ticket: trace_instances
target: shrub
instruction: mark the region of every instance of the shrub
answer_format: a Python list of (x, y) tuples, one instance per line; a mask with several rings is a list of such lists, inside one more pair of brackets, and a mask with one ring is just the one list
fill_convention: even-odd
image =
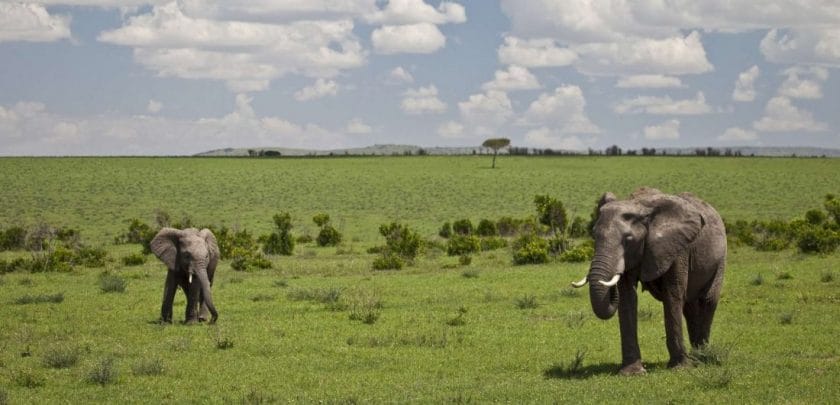
[(381, 299), (376, 293), (367, 291), (358, 291), (349, 297), (350, 305), (349, 304), (350, 309), (349, 320), (360, 321), (365, 324), (373, 324), (379, 319), (383, 305)]
[(398, 255), (390, 253), (386, 253), (375, 259), (373, 263), (373, 268), (376, 270), (398, 270), (404, 267), (405, 261)]
[(330, 218), (328, 214), (324, 213), (318, 213), (320, 214), (317, 214), (313, 217), (313, 221), (317, 226), (322, 227), (328, 224), (330, 220)]
[(310, 243), (314, 240), (312, 236), (307, 234), (299, 236), (295, 239), (298, 244), (305, 244)]
[(97, 248), (91, 247), (81, 247), (76, 253), (78, 263), (86, 267), (92, 268), (95, 267), (103, 267), (105, 264), (107, 256), (107, 251), (101, 247)]
[(513, 260), (515, 265), (547, 263), (549, 259), (548, 249), (549, 245), (547, 241), (532, 234), (524, 235), (515, 241), (513, 247)]
[(126, 286), (126, 282), (123, 278), (118, 275), (107, 272), (103, 272), (99, 278), (99, 283), (101, 291), (105, 293), (109, 293), (114, 292), (121, 293), (125, 291)]
[(394, 222), (388, 225), (380, 225), (380, 232), (386, 239), (386, 250), (400, 256), (408, 261), (413, 260), (418, 254), (421, 244), (421, 239), (418, 233), (408, 228), (408, 226)]
[(134, 376), (154, 376), (161, 375), (165, 373), (165, 367), (162, 360), (158, 358), (152, 358), (148, 359), (144, 359), (140, 360), (132, 365), (131, 369)]
[(555, 234), (552, 238), (548, 239), (549, 252), (555, 256), (560, 254), (566, 251), (571, 247), (571, 243), (565, 236), (561, 235)]
[(832, 282), (834, 280), (834, 276), (832, 272), (828, 271), (822, 273), (820, 279), (821, 282), (826, 283)]
[(831, 194), (825, 195), (824, 208), (829, 213), (827, 214), (833, 218), (835, 225), (840, 226), (840, 199), (835, 198), (835, 196)]
[(77, 348), (72, 348), (64, 346), (57, 346), (59, 347), (54, 347), (46, 351), (43, 359), (43, 363), (46, 367), (58, 369), (69, 368), (76, 365), (80, 356), (80, 350)]
[(587, 244), (584, 244), (577, 246), (562, 253), (558, 258), (559, 261), (564, 262), (575, 262), (575, 263), (591, 261), (594, 256), (594, 248), (591, 243)]
[(472, 262), (472, 257), (466, 254), (459, 256), (459, 264), (463, 266), (469, 266)]
[(291, 256), (293, 253), (295, 242), (290, 233), (292, 226), (291, 221), (291, 217), (289, 213), (284, 213), (280, 214), (276, 214), (273, 218), (276, 228), (275, 232), (270, 235), (263, 248), (264, 253), (269, 254), (277, 254)]
[(21, 250), (25, 248), (26, 244), (26, 230), (19, 226), (13, 226), (0, 233), (0, 251), (15, 250)]
[(462, 235), (458, 234), (452, 236), (449, 240), (447, 246), (447, 254), (450, 256), (456, 256), (479, 252), (481, 248), (480, 238), (472, 235)]
[(115, 243), (122, 243), (143, 244), (148, 245), (147, 242), (151, 241), (156, 233), (157, 232), (147, 224), (136, 218), (128, 220), (129, 223), (127, 232), (115, 238)]
[(490, 237), (488, 238), (482, 238), (480, 242), (482, 252), (483, 251), (488, 251), (503, 248), (508, 246), (508, 242), (504, 239), (499, 237)]
[(532, 309), (538, 307), (537, 298), (533, 295), (526, 295), (516, 299), (515, 303), (517, 308), (522, 309)]
[(510, 217), (502, 217), (496, 222), (498, 232), (500, 236), (505, 237), (509, 237), (513, 236), (517, 233), (519, 225), (518, 221)]
[(562, 202), (547, 195), (538, 195), (534, 197), (534, 202), (538, 215), (538, 219), (540, 223), (549, 227), (554, 234), (561, 233), (565, 231), (567, 224), (567, 213)]
[(63, 293), (58, 293), (56, 294), (48, 295), (44, 294), (38, 295), (25, 295), (18, 298), (14, 301), (15, 304), (22, 305), (30, 304), (47, 303), (59, 303), (63, 302), (64, 298)]
[(573, 238), (585, 238), (590, 236), (590, 231), (588, 227), (588, 223), (586, 219), (577, 215), (573, 220), (569, 227), (568, 232), (569, 236)]
[(335, 246), (339, 244), (342, 239), (342, 235), (334, 228), (330, 225), (327, 224), (322, 227), (318, 235), (316, 240), (318, 245), (323, 247), (328, 246)]
[(474, 229), (472, 222), (468, 219), (463, 219), (454, 221), (452, 225), (452, 229), (455, 234), (464, 236), (466, 235), (470, 235), (473, 233)]
[(109, 384), (116, 383), (119, 374), (116, 365), (116, 361), (112, 358), (105, 358), (96, 363), (92, 369), (88, 373), (86, 379), (89, 383), (101, 385), (103, 386)]
[(123, 265), (128, 266), (138, 266), (146, 263), (147, 259), (147, 256), (139, 253), (135, 253), (130, 255), (122, 257), (121, 261), (122, 261)]
[(824, 223), (827, 219), (827, 215), (823, 211), (815, 209), (811, 209), (805, 213), (805, 219), (809, 224), (814, 225), (820, 225)]
[(483, 237), (490, 237), (497, 236), (499, 233), (496, 225), (493, 221), (486, 219), (481, 219), (478, 226), (476, 229), (476, 234)]
[(798, 242), (797, 245), (800, 251), (804, 253), (809, 253), (828, 254), (834, 251), (840, 243), (840, 232), (833, 231), (829, 229), (814, 227), (802, 233)]
[(12, 375), (12, 379), (16, 385), (22, 387), (31, 389), (41, 387), (45, 385), (45, 378), (39, 374), (36, 373), (31, 370), (28, 369), (24, 370), (20, 370), (16, 372)]
[(451, 237), (452, 233), (452, 227), (450, 223), (451, 222), (445, 222), (442, 226), (438, 232), (438, 235), (442, 238), (447, 239)]

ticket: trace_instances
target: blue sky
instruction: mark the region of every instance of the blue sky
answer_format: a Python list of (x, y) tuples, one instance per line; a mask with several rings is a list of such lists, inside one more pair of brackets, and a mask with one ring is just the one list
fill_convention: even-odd
[(285, 147), (327, 149), (394, 143), (427, 146), (473, 146), (490, 137), (508, 136), (516, 146), (583, 150), (616, 144), (625, 148), (703, 146), (812, 146), (840, 148), (840, 4), (833, 0), (670, 0), (474, 0), (454, 1), (418, 0), (178, 0), (51, 0), (28, 2), (0, 0), (0, 155), (178, 155), (228, 147)]

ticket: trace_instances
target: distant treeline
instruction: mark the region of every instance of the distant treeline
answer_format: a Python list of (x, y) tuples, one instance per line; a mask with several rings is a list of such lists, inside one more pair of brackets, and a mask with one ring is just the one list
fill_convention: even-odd
[[(577, 151), (547, 148), (536, 148), (512, 146), (499, 152), (517, 156), (689, 156), (712, 157), (755, 157), (755, 153), (745, 153), (736, 148), (723, 148), (705, 147), (678, 149), (661, 149), (644, 147), (640, 149), (623, 149), (615, 144), (604, 149), (596, 149), (590, 148), (586, 151)], [(344, 157), (367, 156), (416, 156), (439, 155), (493, 155), (493, 150), (489, 148), (477, 147), (465, 151), (442, 153), (435, 148), (428, 149), (420, 148), (377, 153), (373, 152), (366, 152), (358, 153), (350, 151), (312, 152), (305, 154), (290, 154), (284, 155), (280, 151), (268, 149), (248, 149), (248, 157), (267, 158), (290, 157), (298, 158), (305, 157)], [(783, 156), (798, 157), (797, 153), (793, 152)], [(828, 157), (823, 153), (822, 155), (802, 155), (813, 157)]]

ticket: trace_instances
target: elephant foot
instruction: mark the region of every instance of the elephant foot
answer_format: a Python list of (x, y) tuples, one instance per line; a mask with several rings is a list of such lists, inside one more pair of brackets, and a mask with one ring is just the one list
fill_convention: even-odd
[(186, 325), (194, 325), (199, 323), (199, 320), (197, 319), (188, 319), (184, 321), (185, 326)]
[(637, 361), (623, 366), (619, 371), (619, 375), (624, 376), (633, 376), (642, 375), (646, 374), (646, 371), (642, 364), (641, 360), (637, 360)]
[(690, 368), (695, 365), (689, 357), (684, 355), (684, 356), (677, 358), (671, 358), (668, 363), (667, 368), (678, 369)]
[(162, 318), (158, 320), (157, 323), (161, 325), (170, 325), (172, 324), (172, 320), (170, 319), (164, 319)]

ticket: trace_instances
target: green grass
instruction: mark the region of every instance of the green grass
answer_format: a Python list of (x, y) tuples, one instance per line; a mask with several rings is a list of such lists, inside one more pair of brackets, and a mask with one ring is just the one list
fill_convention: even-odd
[[(234, 273), (228, 260), (220, 263), (212, 291), (220, 317), (217, 325), (157, 325), (165, 268), (154, 258), (133, 267), (114, 260), (107, 268), (131, 284), (124, 294), (101, 294), (100, 269), (79, 268), (67, 273), (6, 273), (0, 286), (0, 372), (0, 386), (8, 403), (109, 403), (117, 401), (226, 403), (313, 402), (399, 403), (494, 402), (521, 403), (595, 403), (612, 400), (649, 403), (821, 403), (840, 396), (840, 353), (836, 346), (840, 301), (833, 275), (840, 266), (840, 254), (807, 257), (790, 250), (767, 253), (731, 246), (723, 295), (712, 332), (712, 345), (694, 354), (706, 364), (682, 371), (668, 370), (661, 307), (646, 291), (639, 294), (639, 335), (647, 377), (619, 378), (620, 347), (617, 318), (601, 322), (590, 311), (587, 290), (570, 290), (567, 285), (587, 272), (587, 263), (512, 266), (510, 248), (474, 254), (469, 268), (443, 269), (454, 260), (441, 254), (420, 255), (415, 264), (396, 271), (372, 271), (368, 248), (385, 243), (377, 227), (396, 219), (419, 230), (424, 238), (434, 238), (443, 221), (532, 215), (535, 193), (559, 197), (575, 215), (588, 216), (594, 200), (607, 189), (623, 195), (640, 185), (656, 186), (666, 191), (694, 191), (732, 219), (793, 218), (821, 204), (823, 194), (840, 191), (840, 160), (813, 159), (577, 158), (499, 158), (497, 170), (490, 170), (488, 158), (423, 157), (292, 160), (199, 159), (0, 159), (1, 227), (44, 221), (81, 229), (85, 242), (104, 245), (110, 257), (121, 258), (138, 252), (138, 245), (109, 245), (134, 216), (153, 223), (155, 208), (163, 208), (177, 218), (187, 212), (198, 222), (244, 227), (257, 235), (270, 232), (272, 215), (288, 210), (295, 220), (294, 234), (317, 233), (310, 217), (326, 211), (354, 249), (299, 247), (292, 257), (271, 257), (273, 269)], [(74, 367), (52, 368), (45, 359), (62, 357), (55, 347), (80, 351)], [(22, 297), (48, 302), (60, 292), (61, 304), (9, 305)], [(175, 302), (175, 320), (183, 320), (185, 297), (179, 290)], [(196, 390), (196, 373), (213, 376)], [(524, 311), (516, 307), (519, 300), (540, 304)], [(7, 260), (26, 253), (0, 253)], [(780, 268), (790, 275), (779, 280)]]

